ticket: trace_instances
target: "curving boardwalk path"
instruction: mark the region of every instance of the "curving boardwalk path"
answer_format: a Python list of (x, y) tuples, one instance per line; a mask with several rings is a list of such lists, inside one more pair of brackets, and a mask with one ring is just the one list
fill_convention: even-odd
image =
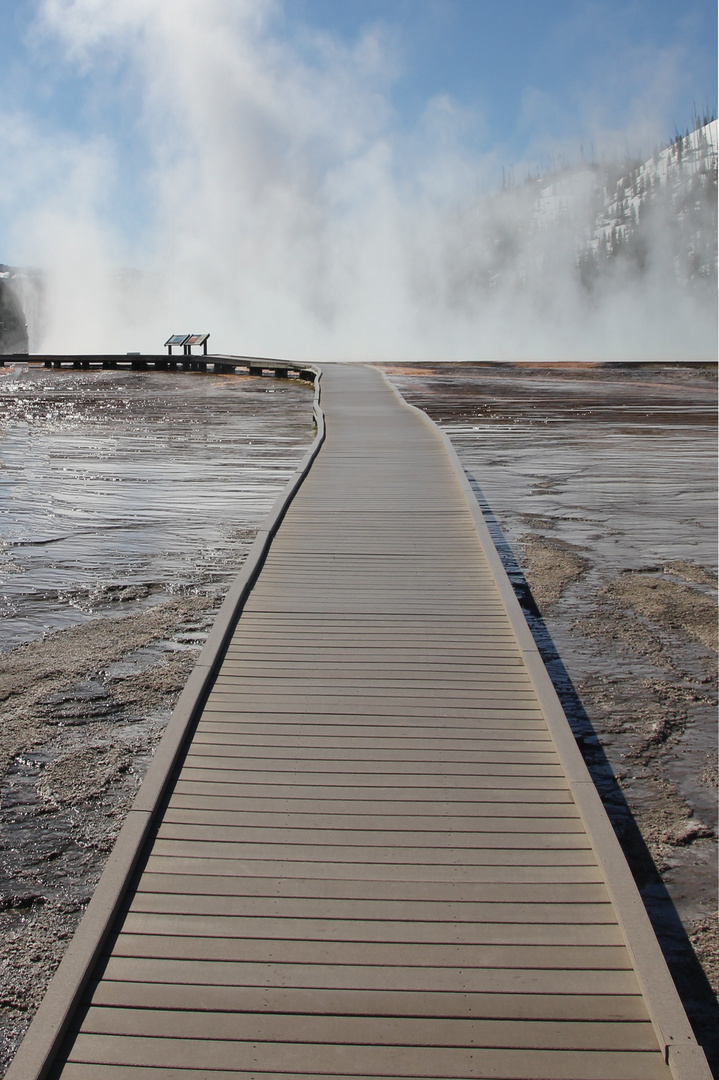
[[(693, 1080), (708, 1077), (628, 872), (463, 475), (445, 439), (423, 415), (405, 405), (377, 370), (328, 364), (320, 383), (327, 438), (275, 534), (235, 629), (211, 643), (196, 679), (201, 708), (185, 704), (145, 785), (89, 912), (7, 1079), (55, 1076), (68, 1080), (287, 1080), (298, 1077), (503, 1078), (507, 1080)], [(194, 736), (164, 786), (185, 732), (198, 713)], [(125, 880), (145, 842), (129, 888)]]

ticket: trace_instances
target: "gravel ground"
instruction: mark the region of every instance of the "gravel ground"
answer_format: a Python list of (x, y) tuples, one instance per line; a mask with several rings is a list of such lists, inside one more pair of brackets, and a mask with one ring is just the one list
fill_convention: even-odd
[(5, 1070), (78, 923), (176, 701), (192, 669), (219, 602), (203, 597), (166, 602), (140, 614), (95, 620), (12, 650), (5, 658), (0, 684), (3, 720), (0, 730), (3, 841), (0, 850), (0, 1069)]

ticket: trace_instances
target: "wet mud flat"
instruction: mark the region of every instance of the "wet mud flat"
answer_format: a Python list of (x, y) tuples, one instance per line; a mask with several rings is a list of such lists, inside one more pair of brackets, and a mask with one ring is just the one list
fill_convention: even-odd
[(385, 369), (407, 400), (426, 410), (448, 433), (469, 476), (588, 765), (631, 866), (691, 1020), (719, 1076), (719, 936), (717, 924), (717, 402), (716, 365), (618, 365), (399, 365)]
[(29, 371), (20, 367), (0, 377), (0, 708), (0, 1076), (4, 1073), (88, 902), (154, 750), (196, 660), (229, 583), (236, 576), (258, 528), (314, 436), (311, 386), (266, 379), (180, 374)]

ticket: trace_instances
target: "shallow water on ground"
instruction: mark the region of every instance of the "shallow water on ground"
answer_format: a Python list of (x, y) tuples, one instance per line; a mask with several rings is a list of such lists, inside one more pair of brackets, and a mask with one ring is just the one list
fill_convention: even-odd
[(664, 381), (649, 374), (585, 375), (511, 375), (477, 367), (472, 376), (465, 370), (393, 376), (393, 381), (424, 409), (449, 433), (467, 471), (475, 472), (478, 483), (513, 533), (540, 517), (562, 541), (589, 545), (607, 572), (637, 565), (688, 557), (716, 570), (717, 550), (716, 503), (716, 386), (704, 380)]
[(125, 613), (185, 592), (210, 592), (233, 576), (257, 528), (312, 438), (311, 389), (305, 384), (239, 376), (212, 376), (189, 373), (61, 372), (8, 368), (0, 383), (0, 650), (112, 611)]

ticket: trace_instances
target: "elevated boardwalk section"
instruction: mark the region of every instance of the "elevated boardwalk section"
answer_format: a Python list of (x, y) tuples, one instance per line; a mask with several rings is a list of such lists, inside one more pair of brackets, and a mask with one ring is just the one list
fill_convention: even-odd
[(26, 364), (30, 366), (61, 370), (87, 370), (180, 371), (209, 372), (217, 374), (230, 374), (241, 373), (256, 376), (267, 374), (280, 378), (299, 378), (306, 381), (314, 381), (316, 370), (312, 365), (292, 361), (257, 357), (245, 357), (220, 354), (181, 355), (128, 353), (120, 354), (0, 354), (0, 367), (10, 364)]
[(707, 1080), (706, 1061), (694, 1041), (626, 866), (458, 463), (443, 435), (370, 368), (327, 365), (320, 381), (326, 432), (320, 451), (262, 536), (185, 693), (81, 927), (9, 1074), (7, 1080), (149, 1080), (475, 1078), (514, 1080)]

